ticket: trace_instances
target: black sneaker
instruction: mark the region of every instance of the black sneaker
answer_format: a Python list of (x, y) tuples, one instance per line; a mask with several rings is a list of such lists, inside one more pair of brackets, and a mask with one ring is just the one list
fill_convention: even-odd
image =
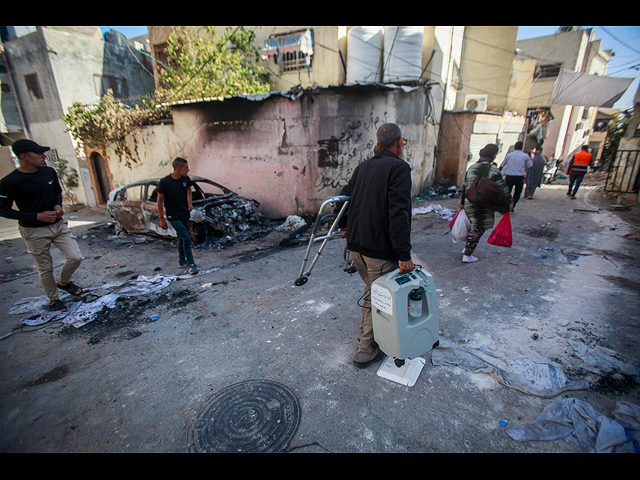
[(382, 350), (378, 349), (378, 351), (375, 357), (371, 360), (367, 362), (358, 362), (354, 361), (354, 364), (356, 368), (360, 369), (364, 369), (375, 363), (376, 363), (383, 359), (386, 355)]
[(193, 275), (199, 273), (199, 271), (195, 264), (193, 265), (191, 265), (189, 269), (189, 273)]

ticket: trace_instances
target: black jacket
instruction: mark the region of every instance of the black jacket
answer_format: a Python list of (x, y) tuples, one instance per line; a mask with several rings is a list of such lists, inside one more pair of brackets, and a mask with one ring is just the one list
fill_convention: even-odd
[[(387, 149), (383, 149), (379, 154), (359, 165), (355, 170), (347, 186), (343, 189), (341, 194), (350, 196), (346, 225), (348, 249), (373, 258), (396, 261), (407, 261), (411, 259), (411, 245), (410, 241), (411, 227), (411, 169), (407, 163)], [(340, 227), (345, 227), (342, 220)]]

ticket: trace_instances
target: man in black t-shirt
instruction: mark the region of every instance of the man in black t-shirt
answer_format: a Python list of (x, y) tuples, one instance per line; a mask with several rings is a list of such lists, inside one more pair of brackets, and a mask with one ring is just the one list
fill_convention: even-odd
[(188, 266), (191, 274), (199, 273), (193, 258), (191, 246), (191, 238), (189, 231), (190, 214), (192, 206), (191, 182), (188, 175), (189, 169), (188, 163), (185, 159), (178, 157), (173, 162), (173, 173), (162, 179), (158, 187), (157, 206), (160, 220), (159, 224), (161, 228), (168, 229), (164, 214), (166, 208), (167, 218), (176, 231), (179, 241), (179, 266)]
[[(78, 246), (63, 217), (62, 198), (62, 190), (55, 170), (47, 166), (45, 152), (50, 148), (41, 146), (30, 140), (18, 140), (12, 146), (13, 151), (20, 161), (20, 167), (5, 177), (0, 182), (0, 217), (18, 220), (20, 233), (37, 266), (40, 282), (49, 300), (51, 311), (66, 311), (64, 304), (60, 302), (57, 289), (62, 289), (74, 295), (81, 295), (82, 289), (69, 280), (80, 264), (82, 257)], [(54, 279), (53, 270), (53, 261), (49, 251), (52, 243), (66, 256), (66, 261), (62, 268), (58, 280)], [(19, 210), (13, 209), (14, 201)]]

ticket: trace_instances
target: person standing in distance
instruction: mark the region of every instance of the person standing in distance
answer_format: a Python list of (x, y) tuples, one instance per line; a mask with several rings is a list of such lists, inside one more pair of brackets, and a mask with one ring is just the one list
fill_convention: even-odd
[(167, 218), (177, 233), (179, 242), (179, 266), (189, 266), (189, 273), (196, 274), (198, 270), (193, 257), (191, 246), (192, 239), (189, 233), (190, 219), (190, 213), (193, 208), (192, 203), (191, 182), (188, 175), (189, 169), (187, 160), (179, 157), (172, 162), (173, 172), (161, 180), (158, 188), (157, 203), (160, 227), (164, 229), (169, 228), (164, 215), (164, 209), (166, 209)]
[(507, 154), (499, 169), (505, 176), (505, 180), (510, 192), (513, 192), (513, 204), (514, 210), (521, 196), (526, 176), (528, 170), (532, 167), (533, 163), (530, 155), (522, 151), (523, 147), (523, 142), (518, 141), (514, 146), (515, 151)]
[[(404, 273), (412, 271), (415, 267), (411, 257), (411, 169), (408, 163), (401, 158), (403, 147), (406, 143), (400, 128), (394, 124), (384, 124), (377, 131), (378, 153), (358, 166), (341, 194), (350, 197), (346, 226), (347, 245), (358, 272), (365, 284), (361, 324), (358, 334), (358, 343), (354, 356), (354, 365), (361, 369), (381, 360), (386, 355), (379, 348), (374, 338), (370, 293), (372, 283), (379, 277), (398, 268)], [(341, 218), (340, 229), (344, 231), (345, 223)]]
[(592, 156), (587, 145), (583, 145), (580, 151), (574, 154), (571, 158), (567, 166), (567, 173), (569, 173), (570, 179), (569, 188), (567, 194), (571, 199), (575, 199), (579, 188), (585, 176), (588, 172), (588, 168), (591, 162)]
[[(62, 205), (62, 190), (55, 169), (47, 166), (45, 153), (50, 147), (41, 146), (30, 140), (25, 139), (14, 142), (12, 150), (20, 162), (20, 166), (0, 181), (0, 216), (18, 221), (20, 234), (25, 242), (28, 252), (34, 260), (37, 268), (41, 285), (49, 300), (50, 311), (67, 312), (66, 306), (59, 299), (58, 288), (76, 296), (82, 295), (83, 290), (71, 281), (71, 277), (81, 264), (82, 256), (76, 241), (68, 227), (67, 221), (63, 219), (64, 211)], [(56, 281), (53, 272), (53, 261), (50, 251), (52, 243), (62, 252), (66, 260)], [(14, 201), (19, 210), (13, 209)]]

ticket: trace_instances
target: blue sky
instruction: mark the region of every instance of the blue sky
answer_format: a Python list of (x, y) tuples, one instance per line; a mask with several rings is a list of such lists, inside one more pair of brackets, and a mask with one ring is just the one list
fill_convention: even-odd
[[(635, 80), (628, 89), (625, 94), (616, 104), (615, 108), (627, 109), (633, 107), (633, 100), (640, 82), (640, 26), (590, 26), (584, 28), (595, 28), (595, 38), (603, 40), (602, 48), (606, 50), (613, 49), (615, 54), (608, 66), (608, 76), (635, 78)], [(518, 39), (534, 38), (540, 36), (553, 35), (557, 30), (559, 26), (520, 26), (518, 34)], [(119, 31), (129, 38), (147, 34), (147, 26), (100, 26), (103, 32), (113, 29)]]

